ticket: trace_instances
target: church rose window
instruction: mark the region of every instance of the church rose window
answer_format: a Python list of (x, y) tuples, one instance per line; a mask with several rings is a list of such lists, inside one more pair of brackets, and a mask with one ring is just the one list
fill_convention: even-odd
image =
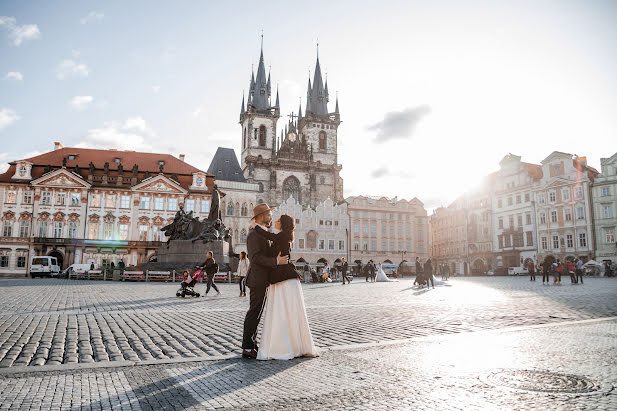
[(300, 193), (300, 183), (298, 179), (294, 176), (290, 176), (284, 180), (282, 188), (283, 198), (284, 201), (288, 199), (290, 196), (299, 202), (301, 202)]

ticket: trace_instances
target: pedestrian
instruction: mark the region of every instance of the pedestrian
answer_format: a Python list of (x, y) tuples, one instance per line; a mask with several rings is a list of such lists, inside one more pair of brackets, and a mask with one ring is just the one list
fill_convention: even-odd
[(125, 275), (124, 274), (125, 267), (125, 263), (124, 263), (123, 259), (120, 259), (118, 263), (118, 267), (120, 271), (121, 276)]
[(423, 274), (424, 272), (424, 278), (426, 281), (427, 288), (429, 288), (429, 280), (433, 289), (434, 289), (434, 280), (433, 275), (432, 262), (430, 258), (429, 258), (424, 265)]
[(556, 284), (560, 284), (561, 278), (561, 265), (559, 259), (558, 259), (552, 264), (551, 269), (554, 278), (553, 283)]
[(414, 285), (419, 285), (423, 284), (422, 276), (423, 270), (422, 265), (419, 259), (419, 257), (416, 257), (415, 264), (416, 273), (416, 277), (414, 281)]
[(533, 261), (530, 261), (528, 264), (528, 269), (530, 277), (530, 281), (535, 281), (535, 267)]
[(576, 271), (577, 283), (578, 283), (579, 279), (581, 284), (584, 284), (583, 279), (583, 263), (581, 259), (577, 257), (576, 262)]
[(605, 277), (611, 277), (613, 276), (612, 267), (611, 269), (611, 264), (609, 261), (605, 261)]
[(218, 270), (218, 265), (214, 260), (212, 251), (208, 251), (206, 255), (206, 259), (200, 266), (202, 270), (205, 270), (207, 277), (207, 284), (206, 291), (204, 297), (207, 295), (212, 287), (217, 293), (217, 295), (220, 295), (220, 291), (214, 282), (214, 276)]
[(346, 279), (349, 284), (352, 281), (347, 277), (348, 265), (348, 264), (345, 258), (343, 256), (342, 261), (341, 271), (342, 273), (342, 285), (346, 285), (345, 284)]
[(324, 281), (328, 281), (329, 278), (331, 278), (331, 271), (329, 266), (327, 262), (326, 262), (322, 270), (322, 274), (324, 277)]
[(542, 263), (542, 272), (543, 276), (542, 279), (544, 285), (546, 280), (546, 285), (550, 284), (550, 276), (552, 264), (550, 262), (548, 258), (545, 258)]
[(310, 267), (308, 263), (305, 263), (304, 268), (303, 266), (303, 271), (304, 283), (309, 283), (311, 280), (311, 276)]
[(90, 270), (94, 270), (95, 268), (94, 262), (91, 262), (90, 266)]
[(567, 270), (570, 277), (571, 283), (571, 284), (575, 284), (577, 283), (576, 274), (576, 266), (573, 260), (572, 259), (568, 260), (567, 259), (566, 267), (567, 265)]
[(238, 271), (237, 271), (239, 278), (240, 297), (246, 297), (246, 277), (248, 273), (250, 265), (249, 260), (245, 251), (240, 252), (240, 258), (238, 266)]

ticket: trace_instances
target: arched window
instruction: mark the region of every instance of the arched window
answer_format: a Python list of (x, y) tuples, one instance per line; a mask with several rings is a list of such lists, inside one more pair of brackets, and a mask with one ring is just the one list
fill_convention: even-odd
[(229, 216), (233, 216), (234, 212), (234, 206), (232, 202), (230, 202), (227, 206), (227, 215)]
[[(240, 210), (240, 204), (237, 202), (235, 205), (235, 212), (238, 213), (239, 216)], [(237, 235), (236, 236), (237, 238)]]
[(234, 231), (233, 237), (237, 239), (238, 237), (238, 231), (237, 227)]
[(247, 239), (247, 233), (246, 229), (242, 229), (240, 233), (239, 242), (242, 243), (246, 243)]
[(299, 202), (301, 202), (300, 182), (295, 176), (290, 176), (284, 180), (282, 187), (283, 201), (287, 200), (289, 197), (293, 197), (295, 199)]
[(326, 177), (322, 176), (320, 178), (320, 184), (325, 184), (325, 178)]
[(266, 127), (263, 125), (262, 124), (259, 128), (259, 146), (265, 147), (266, 143)]
[(248, 214), (247, 204), (245, 203), (243, 203), (241, 209), (241, 216), (247, 216)]
[(324, 131), (320, 131), (319, 136), (319, 150), (326, 150), (326, 134)]

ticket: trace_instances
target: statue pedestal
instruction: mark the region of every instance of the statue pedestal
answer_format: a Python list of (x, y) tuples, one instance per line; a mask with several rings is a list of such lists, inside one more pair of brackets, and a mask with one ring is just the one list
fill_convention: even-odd
[(165, 263), (192, 263), (196, 262), (200, 263), (206, 260), (206, 252), (212, 251), (215, 261), (220, 264), (229, 264), (230, 260), (229, 255), (229, 243), (221, 240), (212, 241), (204, 244), (202, 241), (180, 240), (171, 240), (168, 247), (166, 243), (158, 248), (158, 262)]

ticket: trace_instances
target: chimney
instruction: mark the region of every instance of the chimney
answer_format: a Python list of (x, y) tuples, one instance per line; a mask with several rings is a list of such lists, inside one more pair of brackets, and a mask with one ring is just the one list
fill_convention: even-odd
[(185, 154), (180, 154), (179, 157), (180, 160), (184, 162), (185, 160)]
[(54, 142), (54, 150), (57, 150), (63, 148), (63, 145), (59, 142)]

